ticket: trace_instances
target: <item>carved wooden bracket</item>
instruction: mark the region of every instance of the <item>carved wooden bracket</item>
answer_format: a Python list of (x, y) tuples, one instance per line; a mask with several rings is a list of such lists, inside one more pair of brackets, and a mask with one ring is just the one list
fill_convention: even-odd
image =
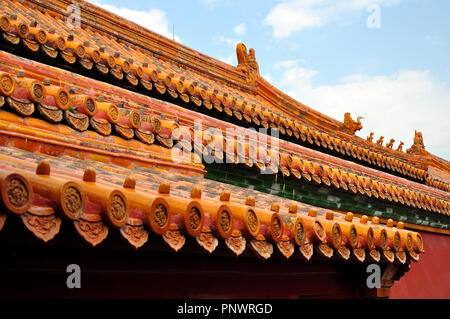
[(64, 111), (64, 117), (69, 125), (69, 126), (78, 131), (82, 132), (87, 130), (89, 126), (89, 118), (87, 115), (79, 113), (76, 114), (69, 111), (70, 110), (65, 110), (67, 111)]
[(172, 224), (166, 232), (162, 235), (163, 239), (173, 250), (178, 251), (184, 246), (186, 240), (185, 236), (181, 233), (177, 225), (173, 224)]
[(242, 237), (240, 232), (235, 231), (229, 238), (225, 239), (225, 243), (228, 248), (234, 253), (238, 256), (243, 253), (246, 247), (246, 241), (244, 237)]
[(89, 121), (91, 125), (92, 129), (93, 127), (95, 131), (101, 135), (105, 136), (109, 136), (111, 134), (112, 128), (111, 124), (106, 120), (92, 117)]
[(394, 285), (395, 281), (398, 281), (404, 274), (410, 270), (410, 265), (408, 264), (403, 265), (395, 263), (388, 263), (382, 275), (381, 280), (381, 288), (377, 288), (377, 297), (381, 298), (385, 298), (390, 297), (390, 288)]
[(308, 243), (304, 242), (299, 248), (299, 250), (303, 257), (308, 261), (310, 260), (313, 254), (314, 250), (313, 244), (312, 243)]
[(334, 252), (333, 248), (328, 245), (329, 244), (322, 243), (315, 247), (319, 255), (327, 259), (332, 257), (333, 256)]
[(351, 250), (346, 246), (341, 246), (337, 249), (336, 250), (336, 257), (337, 255), (339, 259), (346, 261), (350, 259), (351, 254)]
[(60, 123), (63, 118), (63, 111), (56, 106), (51, 106), (43, 104), (37, 104), (37, 108), (40, 114), (48, 121), (52, 123)]
[(33, 114), (35, 109), (34, 103), (28, 100), (24, 99), (8, 97), (7, 96), (6, 100), (9, 106), (16, 111), (19, 115), (24, 116), (29, 116)]
[(276, 243), (279, 250), (287, 259), (291, 257), (293, 254), (295, 250), (295, 248), (293, 242), (287, 239), (288, 240), (284, 239)]
[(382, 257), (383, 261), (390, 263), (393, 263), (395, 258), (395, 253), (390, 250), (383, 250)]
[(78, 232), (86, 241), (94, 246), (99, 244), (107, 237), (108, 233), (108, 227), (104, 224), (99, 215), (91, 215), (85, 214), (78, 220), (74, 221), (75, 228)]
[(123, 237), (132, 245), (137, 249), (144, 245), (148, 240), (148, 231), (145, 229), (141, 220), (133, 219), (130, 218), (125, 225), (120, 228), (120, 231)]
[(267, 260), (271, 256), (273, 252), (273, 248), (272, 244), (268, 243), (264, 238), (258, 238), (254, 239), (250, 239), (250, 245), (249, 245), (251, 249), (255, 254), (257, 256), (265, 260)]
[(218, 245), (218, 239), (215, 237), (213, 235), (210, 231), (203, 231), (197, 236), (196, 237), (197, 243), (206, 250), (210, 253), (211, 253), (215, 250)]
[(0, 214), (0, 231), (1, 231), (4, 225), (7, 218), (7, 215), (5, 214)]
[(375, 249), (372, 249), (369, 253), (368, 255), (369, 261), (373, 262), (377, 262), (376, 263), (380, 261), (381, 257), (381, 255), (379, 251)]
[(366, 253), (364, 249), (362, 248), (353, 248), (352, 251), (353, 255), (359, 263), (360, 262), (364, 262), (364, 261), (366, 257)]
[(21, 215), (20, 216), (26, 228), (30, 230), (35, 236), (41, 239), (46, 242), (54, 238), (56, 234), (60, 231), (61, 219), (57, 216), (52, 208), (46, 207), (32, 207), (29, 211)]

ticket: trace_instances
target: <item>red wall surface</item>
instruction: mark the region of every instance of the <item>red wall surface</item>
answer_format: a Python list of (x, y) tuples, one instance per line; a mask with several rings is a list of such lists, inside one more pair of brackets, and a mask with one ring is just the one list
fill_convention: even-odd
[(411, 270), (402, 277), (391, 289), (391, 298), (406, 299), (404, 298), (438, 299), (450, 299), (450, 236), (431, 233), (421, 232), (424, 242), (424, 247), (425, 253), (420, 255), (420, 259), (418, 263), (411, 263)]

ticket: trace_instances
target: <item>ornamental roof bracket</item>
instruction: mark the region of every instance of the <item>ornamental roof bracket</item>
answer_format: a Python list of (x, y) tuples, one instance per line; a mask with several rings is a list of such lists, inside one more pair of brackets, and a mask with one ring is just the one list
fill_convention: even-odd
[(357, 121), (355, 122), (352, 118), (349, 112), (348, 112), (344, 114), (344, 122), (342, 126), (341, 125), (341, 130), (346, 133), (351, 135), (355, 135), (356, 131), (357, 131), (361, 130), (363, 126), (362, 127), (361, 119), (364, 119), (361, 116), (357, 117)]
[(246, 46), (242, 43), (238, 43), (236, 49), (238, 64), (237, 68), (241, 70), (245, 74), (247, 82), (252, 85), (256, 85), (256, 82), (259, 75), (259, 66), (255, 58), (255, 51), (253, 48), (249, 49), (248, 54)]

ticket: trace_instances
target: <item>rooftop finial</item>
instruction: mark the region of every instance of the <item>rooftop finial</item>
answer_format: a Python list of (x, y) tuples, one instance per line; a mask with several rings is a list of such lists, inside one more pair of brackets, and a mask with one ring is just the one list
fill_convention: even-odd
[(351, 135), (355, 135), (356, 131), (357, 131), (361, 130), (363, 126), (362, 127), (361, 119), (364, 119), (361, 116), (357, 117), (357, 121), (355, 122), (352, 118), (349, 112), (348, 112), (344, 114), (344, 122), (341, 128), (343, 131)]
[(242, 43), (238, 43), (236, 48), (238, 63), (238, 67), (246, 76), (248, 82), (253, 85), (256, 83), (257, 78), (259, 75), (259, 66), (256, 60), (255, 55), (255, 51), (252, 47), (248, 52), (246, 46)]
[(419, 131), (415, 130), (414, 142), (412, 146), (408, 149), (405, 151), (409, 154), (424, 154), (426, 153), (422, 135), (423, 134)]

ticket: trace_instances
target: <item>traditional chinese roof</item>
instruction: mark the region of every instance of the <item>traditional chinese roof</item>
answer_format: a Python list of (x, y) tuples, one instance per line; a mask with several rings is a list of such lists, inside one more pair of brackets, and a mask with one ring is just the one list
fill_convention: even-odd
[[(254, 51), (239, 43), (237, 49), (238, 67), (227, 65), (125, 20), (84, 1), (80, 1), (82, 24), (71, 29), (65, 24), (67, 0), (13, 2), (0, 0), (0, 28), (2, 49), (0, 56), (0, 141), (1, 202), (7, 212), (0, 213), (0, 231), (7, 218), (21, 218), (25, 226), (39, 238), (47, 242), (57, 235), (63, 223), (73, 224), (78, 233), (93, 246), (98, 245), (112, 232), (117, 231), (136, 248), (146, 244), (149, 233), (161, 236), (170, 247), (177, 251), (191, 238), (211, 253), (221, 239), (234, 254), (239, 255), (248, 247), (264, 260), (271, 256), (275, 247), (288, 259), (295, 253), (309, 260), (315, 251), (324, 258), (336, 257), (346, 260), (407, 263), (418, 260), (424, 244), (419, 233), (404, 229), (406, 224), (352, 212), (325, 209), (258, 191), (210, 180), (204, 177), (206, 171), (200, 155), (228, 161), (222, 165), (234, 168), (240, 166), (303, 183), (312, 184), (413, 209), (418, 215), (443, 219), (442, 232), (448, 231), (450, 210), (449, 184), (449, 163), (426, 152), (420, 132), (416, 132), (413, 146), (405, 153), (354, 136), (361, 123), (347, 114), (343, 123), (328, 117), (292, 99), (272, 86), (259, 76)], [(242, 127), (278, 128), (281, 136), (258, 144), (252, 144), (254, 137), (242, 142), (236, 139)], [(188, 154), (178, 154), (176, 145), (182, 145)], [(234, 155), (228, 157), (227, 148), (233, 148)], [(234, 135), (225, 135), (228, 129), (234, 129)]]
[[(168, 39), (86, 2), (80, 1), (82, 22), (80, 27), (71, 28), (65, 23), (67, 2), (62, 0), (44, 1), (19, 1), (18, 3), (2, 0), (2, 34), (13, 50), (20, 45), (30, 52), (25, 54), (47, 63), (55, 59), (60, 67), (71, 70), (80, 66), (91, 77), (95, 77), (150, 96), (156, 96), (209, 115), (222, 118), (225, 113), (230, 120), (243, 126), (278, 128), (284, 140), (314, 148), (326, 153), (426, 184), (448, 192), (450, 186), (448, 178), (449, 162), (438, 158), (425, 151), (422, 138), (415, 138), (414, 143), (407, 153), (392, 149), (392, 142), (386, 147), (381, 143), (373, 143), (353, 135), (361, 124), (354, 121), (347, 113), (343, 123), (328, 117), (294, 100), (272, 86), (259, 76), (254, 49), (248, 52), (243, 43), (237, 46), (239, 66), (233, 67)], [(106, 129), (95, 122), (98, 129)], [(150, 137), (140, 134), (144, 139)], [(129, 133), (122, 129), (124, 134)]]
[(330, 259), (334, 255), (343, 260), (408, 263), (419, 259), (419, 255), (423, 250), (423, 242), (419, 233), (406, 230), (400, 221), (395, 228), (392, 219), (381, 225), (378, 217), (370, 218), (363, 216), (357, 218), (351, 213), (346, 214), (307, 205), (293, 201), (289, 202), (275, 196), (213, 181), (196, 176), (142, 168), (129, 169), (113, 164), (104, 164), (97, 161), (75, 159), (69, 156), (55, 157), (39, 155), (11, 147), (0, 147), (1, 204), (10, 214), (0, 213), (0, 231), (9, 218), (21, 218), (26, 228), (43, 241), (49, 241), (59, 234), (62, 223), (71, 223), (84, 240), (95, 246), (99, 244), (112, 232), (119, 232), (134, 247), (138, 248), (147, 243), (149, 232), (162, 236), (165, 242), (176, 251), (180, 250), (188, 238), (195, 238), (198, 244), (211, 253), (222, 239), (233, 253), (239, 255), (248, 247), (259, 257), (266, 259), (272, 255), (275, 245), (286, 259), (296, 253), (309, 260), (315, 252), (322, 257)]
[[(227, 129), (232, 128), (239, 134), (239, 126), (188, 110), (184, 110), (179, 106), (166, 102), (46, 65), (21, 58), (5, 52), (0, 52), (0, 69), (3, 86), (2, 95), (4, 107), (0, 112), (0, 133), (4, 135), (3, 145), (11, 145), (24, 149), (38, 149), (50, 155), (71, 155), (80, 158), (87, 158), (129, 167), (138, 166), (163, 168), (203, 176), (204, 168), (199, 155), (210, 155), (226, 162), (227, 150), (231, 147), (235, 154), (226, 165), (237, 165), (242, 162), (249, 167), (255, 167), (262, 172), (267, 171), (292, 179), (305, 181), (363, 196), (396, 203), (440, 215), (449, 216), (450, 208), (448, 192), (329, 155), (282, 139), (271, 138), (264, 142), (241, 141), (227, 133)], [(179, 142), (189, 151), (189, 157), (174, 162), (172, 147)], [(194, 127), (194, 120), (201, 118), (202, 128)], [(201, 140), (195, 139), (200, 134)]]

